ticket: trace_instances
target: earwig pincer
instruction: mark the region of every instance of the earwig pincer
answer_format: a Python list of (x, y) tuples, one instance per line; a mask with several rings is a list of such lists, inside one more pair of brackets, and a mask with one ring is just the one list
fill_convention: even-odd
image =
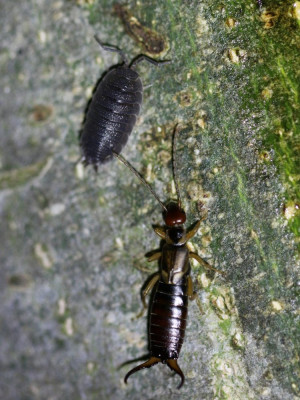
[(134, 59), (129, 63), (123, 51), (115, 47), (103, 45), (99, 39), (95, 36), (95, 38), (101, 47), (107, 51), (116, 52), (121, 56), (123, 63), (112, 68), (99, 83), (96, 89), (88, 108), (80, 138), (80, 143), (82, 151), (82, 160), (85, 165), (92, 164), (96, 170), (98, 165), (107, 162), (113, 158), (113, 153), (119, 154), (127, 142), (128, 138), (132, 131), (138, 117), (142, 103), (143, 93), (143, 85), (138, 73), (134, 69), (141, 61), (145, 60), (157, 66), (170, 61), (157, 61), (145, 55), (141, 55)]
[(188, 299), (192, 299), (196, 296), (193, 291), (193, 283), (190, 275), (191, 269), (189, 259), (195, 259), (206, 268), (223, 274), (223, 272), (214, 268), (197, 254), (188, 249), (187, 243), (197, 232), (200, 226), (201, 220), (197, 221), (192, 228), (186, 231), (184, 225), (186, 218), (185, 212), (181, 206), (181, 201), (176, 174), (175, 150), (177, 127), (173, 137), (173, 155), (172, 159), (173, 175), (178, 201), (164, 205), (150, 186), (128, 161), (119, 155), (115, 154), (148, 188), (159, 202), (163, 209), (163, 216), (166, 227), (155, 227), (154, 231), (164, 242), (161, 250), (152, 254), (148, 261), (160, 260), (160, 269), (152, 278), (142, 292), (142, 303), (146, 309), (146, 296), (153, 291), (151, 298), (149, 317), (149, 343), (150, 359), (128, 372), (124, 380), (126, 384), (130, 375), (144, 368), (148, 368), (160, 362), (167, 365), (182, 378), (178, 389), (184, 384), (184, 375), (177, 362), (184, 338), (188, 311)]

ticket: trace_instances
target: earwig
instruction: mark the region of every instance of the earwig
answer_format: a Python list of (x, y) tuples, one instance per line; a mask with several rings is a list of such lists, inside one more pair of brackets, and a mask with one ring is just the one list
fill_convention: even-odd
[(113, 158), (113, 153), (119, 154), (127, 142), (128, 138), (132, 131), (138, 117), (142, 103), (143, 93), (143, 86), (139, 74), (133, 69), (137, 64), (145, 60), (155, 65), (159, 65), (170, 61), (157, 61), (144, 55), (140, 55), (129, 63), (124, 53), (116, 47), (103, 45), (99, 39), (95, 35), (95, 38), (101, 47), (107, 51), (117, 52), (123, 60), (123, 64), (113, 67), (104, 77), (98, 85), (89, 105), (80, 139), (80, 143), (83, 155), (82, 160), (85, 165), (92, 164), (96, 170), (99, 164), (105, 163)]
[(185, 377), (177, 362), (184, 339), (188, 310), (188, 299), (192, 299), (196, 296), (193, 291), (193, 283), (190, 275), (191, 269), (189, 259), (195, 259), (206, 268), (223, 274), (223, 272), (216, 269), (209, 264), (197, 254), (192, 252), (188, 248), (187, 243), (197, 232), (200, 226), (201, 220), (197, 221), (192, 228), (186, 231), (184, 225), (187, 216), (181, 205), (181, 201), (176, 173), (175, 148), (177, 128), (176, 126), (173, 137), (173, 143), (172, 168), (178, 201), (164, 205), (150, 186), (132, 165), (120, 155), (113, 154), (133, 172), (152, 193), (163, 208), (163, 216), (165, 227), (155, 227), (154, 231), (164, 242), (162, 249), (152, 254), (148, 261), (160, 260), (160, 269), (152, 278), (142, 292), (142, 299), (144, 310), (146, 306), (146, 295), (152, 292), (149, 316), (149, 328), (148, 332), (150, 355), (149, 360), (134, 368), (128, 372), (124, 379), (125, 383), (132, 374), (144, 368), (148, 368), (160, 362), (167, 365), (182, 378), (178, 389), (183, 385)]

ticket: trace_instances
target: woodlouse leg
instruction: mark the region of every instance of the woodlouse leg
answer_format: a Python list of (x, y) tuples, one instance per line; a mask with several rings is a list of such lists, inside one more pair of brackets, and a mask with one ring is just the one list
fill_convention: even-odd
[(224, 277), (226, 274), (226, 273), (213, 267), (207, 262), (203, 259), (196, 253), (190, 252), (189, 254), (189, 258), (192, 258), (199, 262), (200, 264), (206, 268), (219, 273), (223, 275)]

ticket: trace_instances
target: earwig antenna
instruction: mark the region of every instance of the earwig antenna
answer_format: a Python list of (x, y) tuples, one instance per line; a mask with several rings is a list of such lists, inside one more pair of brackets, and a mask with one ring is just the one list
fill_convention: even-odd
[(114, 152), (113, 151), (113, 155), (119, 160), (127, 167), (128, 167), (135, 176), (140, 180), (142, 184), (148, 188), (148, 189), (156, 199), (164, 210), (167, 212), (167, 208), (166, 207), (159, 198), (150, 185), (136, 169), (122, 156), (121, 155)]
[(128, 60), (126, 56), (122, 50), (117, 47), (113, 46), (104, 45), (98, 37), (97, 35), (94, 35), (94, 37), (97, 42), (101, 47), (102, 48), (106, 51), (115, 52), (119, 54), (123, 60), (124, 64), (127, 65), (128, 65)]
[(156, 60), (145, 55), (140, 55), (133, 59), (133, 60), (130, 65), (129, 68), (134, 68), (136, 65), (145, 60), (146, 61), (156, 66), (161, 66), (159, 65), (167, 64), (173, 62), (170, 60)]
[(177, 171), (176, 149), (177, 139), (178, 129), (178, 125), (180, 124), (177, 124), (174, 131), (172, 143), (172, 163), (173, 177), (175, 185), (177, 195), (178, 199), (178, 204), (181, 209), (181, 199), (178, 182)]

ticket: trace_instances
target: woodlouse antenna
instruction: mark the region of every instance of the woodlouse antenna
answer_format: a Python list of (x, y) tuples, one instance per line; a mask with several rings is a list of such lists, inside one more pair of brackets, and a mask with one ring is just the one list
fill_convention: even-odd
[(165, 212), (169, 211), (167, 209), (167, 208), (162, 202), (159, 198), (158, 196), (150, 185), (136, 169), (122, 156), (121, 155), (114, 152), (113, 151), (113, 155), (119, 160), (127, 167), (131, 170), (131, 171), (140, 181), (144, 186), (146, 186), (151, 193), (156, 199), (159, 203)]
[(178, 123), (175, 127), (173, 135), (172, 146), (172, 161), (173, 177), (175, 185), (177, 197), (178, 199), (178, 205), (180, 209), (182, 204), (181, 199), (179, 188), (177, 173), (177, 166), (176, 153), (177, 135), (179, 130), (178, 128), (179, 124)]
[(128, 65), (128, 60), (126, 56), (122, 50), (115, 46), (104, 45), (98, 37), (97, 35), (94, 35), (94, 37), (97, 42), (100, 46), (102, 48), (106, 51), (114, 52), (118, 53), (121, 57), (125, 65)]

